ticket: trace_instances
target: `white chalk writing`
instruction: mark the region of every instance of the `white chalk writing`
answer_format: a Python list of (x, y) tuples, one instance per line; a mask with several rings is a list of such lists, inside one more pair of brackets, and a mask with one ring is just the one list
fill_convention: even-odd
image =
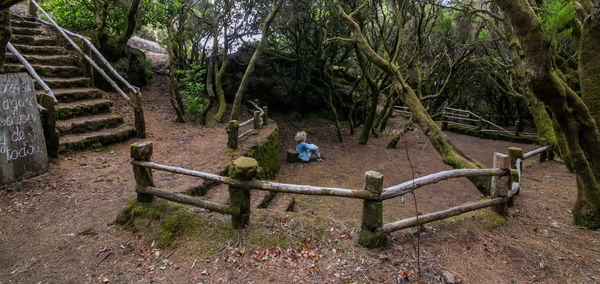
[(23, 142), (21, 147), (17, 150), (13, 150), (9, 149), (5, 142), (6, 141), (6, 137), (4, 137), (4, 139), (0, 145), (0, 154), (6, 154), (6, 159), (7, 161), (11, 161), (31, 155), (39, 153), (41, 150), (40, 146), (35, 145), (31, 145), (26, 142)]

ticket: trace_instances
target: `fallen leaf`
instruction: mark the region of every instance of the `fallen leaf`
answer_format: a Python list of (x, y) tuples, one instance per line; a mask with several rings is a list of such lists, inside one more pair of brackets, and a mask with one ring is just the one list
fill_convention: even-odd
[(102, 282), (105, 283), (109, 283), (109, 279), (105, 277), (103, 277)]

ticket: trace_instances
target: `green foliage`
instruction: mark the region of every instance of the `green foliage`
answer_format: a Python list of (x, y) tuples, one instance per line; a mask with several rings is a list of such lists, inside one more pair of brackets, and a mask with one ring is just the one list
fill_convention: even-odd
[(42, 8), (54, 16), (54, 19), (58, 25), (67, 29), (71, 29), (79, 31), (93, 30), (95, 29), (94, 18), (92, 8), (87, 6), (88, 3), (83, 1), (63, 0), (50, 0), (40, 4)]
[(203, 76), (205, 72), (200, 65), (192, 65), (190, 69), (184, 70), (177, 70), (176, 72), (179, 78), (178, 83), (179, 93), (186, 107), (186, 111), (194, 118), (198, 118), (200, 113), (208, 101), (206, 98), (202, 98), (200, 95), (204, 89)]
[[(39, 4), (53, 16), (57, 24), (65, 28), (80, 31), (94, 31), (96, 27), (94, 20), (94, 5), (93, 1), (77, 0), (49, 0)], [(109, 1), (107, 20), (107, 31), (111, 38), (117, 38), (126, 29), (126, 17), (127, 11), (131, 4), (131, 1)], [(158, 22), (166, 18), (165, 7), (167, 0), (144, 0), (139, 11), (138, 22), (138, 26), (145, 24), (155, 25)]]
[(571, 28), (568, 28), (569, 23), (572, 21), (575, 15), (575, 11), (573, 7), (573, 2), (562, 0), (555, 0), (553, 1), (544, 1), (538, 13), (538, 17), (542, 23), (542, 27), (546, 35), (550, 38), (557, 38), (559, 39), (571, 35)]

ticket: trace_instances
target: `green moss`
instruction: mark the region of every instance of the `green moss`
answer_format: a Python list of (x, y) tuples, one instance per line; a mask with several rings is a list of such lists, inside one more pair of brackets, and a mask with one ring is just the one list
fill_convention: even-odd
[(144, 218), (156, 220), (160, 218), (161, 212), (165, 210), (165, 206), (164, 202), (145, 203), (141, 203), (137, 202), (137, 197), (134, 197), (129, 200), (116, 219), (115, 223), (122, 226), (126, 229), (134, 229), (135, 231), (134, 224), (135, 220), (140, 218)]
[(279, 144), (278, 129), (276, 125), (268, 136), (267, 136), (265, 140), (259, 141), (258, 145), (249, 150), (247, 156), (255, 159), (258, 163), (262, 170), (258, 175), (259, 179), (271, 180), (277, 175), (280, 169), (279, 152)]
[(483, 230), (490, 231), (497, 228), (504, 226), (506, 223), (505, 218), (488, 208), (469, 212), (442, 220), (434, 223), (451, 225), (457, 229), (453, 230), (451, 227), (448, 231), (464, 230), (470, 230), (468, 231), (479, 230)]
[[(135, 197), (128, 201), (118, 218), (116, 223), (128, 230), (143, 232), (148, 243), (154, 242), (156, 247), (181, 246), (201, 257), (209, 257), (223, 253), (224, 249), (234, 243), (247, 250), (258, 248), (270, 248), (279, 247), (283, 249), (300, 247), (303, 238), (309, 235), (312, 239), (325, 240), (331, 238), (329, 228), (333, 221), (326, 217), (290, 212), (286, 213), (262, 209), (253, 209), (251, 216), (251, 225), (243, 230), (234, 230), (231, 225), (230, 216), (214, 213), (194, 213), (194, 207), (158, 200), (151, 204), (138, 203)], [(346, 248), (351, 249), (353, 244), (348, 244)]]

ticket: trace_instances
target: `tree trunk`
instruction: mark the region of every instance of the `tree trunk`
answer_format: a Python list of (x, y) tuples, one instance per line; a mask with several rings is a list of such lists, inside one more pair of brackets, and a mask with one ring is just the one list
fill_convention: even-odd
[(253, 55), (249, 63), (243, 76), (238, 89), (236, 93), (232, 109), (231, 115), (229, 120), (237, 120), (238, 118), (242, 100), (247, 87), (250, 75), (253, 73), (257, 59), (260, 57), (263, 52), (268, 41), (269, 32), (269, 28), (270, 24), (281, 6), (283, 1), (278, 0), (276, 4), (275, 2), (272, 7), (270, 12), (266, 18), (261, 29), (261, 38), (260, 42)]
[[(531, 86), (534, 93), (550, 109), (557, 124), (564, 134), (566, 144), (577, 178), (577, 199), (573, 211), (575, 224), (591, 228), (600, 228), (600, 133), (589, 109), (581, 98), (562, 79), (552, 64), (553, 51), (551, 42), (546, 38), (536, 14), (526, 0), (496, 0), (494, 1), (510, 19), (525, 53), (525, 64), (527, 72), (531, 80)], [(594, 58), (580, 57), (580, 60), (593, 60)], [(591, 21), (598, 21), (598, 17), (591, 17)], [(599, 8), (597, 2), (595, 8)]]
[(224, 55), (222, 59), (223, 61), (219, 70), (215, 75), (215, 85), (219, 102), (219, 108), (217, 112), (214, 117), (217, 122), (222, 123), (224, 114), (225, 114), (226, 108), (225, 91), (224, 93), (222, 82), (222, 78), (224, 77), (227, 65), (226, 56), (227, 55), (226, 51), (222, 51)]
[(218, 23), (214, 23), (213, 32), (213, 43), (211, 55), (209, 59), (209, 63), (207, 68), (206, 79), (206, 89), (209, 97), (209, 101), (207, 105), (202, 109), (199, 116), (201, 125), (206, 125), (207, 116), (214, 103), (215, 99), (215, 95), (213, 87), (213, 73), (214, 73), (217, 55), (218, 42), (218, 38), (219, 32)]
[(171, 29), (168, 29), (169, 33), (167, 40), (167, 48), (169, 59), (169, 98), (172, 105), (176, 113), (176, 121), (181, 123), (185, 122), (185, 115), (182, 101), (178, 94), (178, 81), (176, 73), (177, 69), (177, 59), (176, 50), (173, 45), (174, 37), (175, 35)]
[[(339, 0), (334, 0), (336, 12), (351, 30), (354, 36), (354, 40), (361, 52), (373, 63), (387, 74), (392, 82), (393, 86), (403, 101), (410, 109), (412, 114), (412, 118), (415, 122), (429, 139), (435, 149), (441, 156), (444, 163), (456, 168), (483, 168), (483, 165), (464, 154), (460, 150), (450, 143), (446, 136), (439, 128), (426, 111), (413, 89), (407, 84), (398, 67), (395, 63), (383, 58), (372, 49), (367, 42), (358, 25), (342, 8)], [(482, 194), (489, 194), (490, 177), (475, 177), (470, 179)]]
[(579, 56), (579, 69), (581, 89), (583, 100), (590, 110), (591, 114), (595, 121), (598, 127), (600, 124), (600, 39), (600, 5), (598, 1), (594, 9), (584, 22), (583, 31), (580, 43)]
[(95, 41), (100, 50), (103, 55), (109, 55), (109, 58), (112, 58), (108, 42), (108, 35), (106, 31), (108, 11), (108, 1), (94, 0), (94, 19), (96, 27), (95, 36)]
[(120, 57), (125, 55), (127, 51), (127, 45), (128, 41), (133, 35), (136, 29), (137, 23), (137, 16), (140, 9), (141, 3), (142, 5), (142, 0), (133, 0), (127, 14), (126, 23), (126, 29), (120, 37), (115, 48), (116, 52), (116, 56)]
[(371, 78), (366, 66), (365, 60), (359, 50), (355, 46), (355, 52), (358, 59), (361, 70), (371, 92), (370, 96), (369, 107), (368, 111), (359, 139), (358, 143), (362, 145), (366, 145), (368, 141), (373, 126), (379, 100), (379, 92), (376, 84)]

